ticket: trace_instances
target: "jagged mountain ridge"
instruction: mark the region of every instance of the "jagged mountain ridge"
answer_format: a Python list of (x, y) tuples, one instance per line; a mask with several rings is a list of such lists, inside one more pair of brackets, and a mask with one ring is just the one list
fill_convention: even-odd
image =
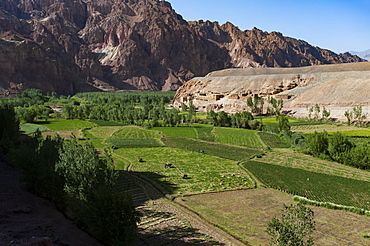
[(196, 76), (203, 76), (212, 71), (234, 67), (296, 67), (323, 64), (345, 63), (363, 61), (358, 57), (347, 53), (338, 55), (330, 51), (311, 46), (307, 42), (286, 37), (277, 32), (268, 33), (257, 29), (243, 31), (229, 22), (220, 26), (217, 22), (201, 21), (186, 21), (172, 9), (169, 2), (155, 0), (2, 0), (0, 4), (0, 86), (3, 93), (34, 87), (66, 94), (71, 94), (82, 91), (118, 89), (127, 90), (176, 90), (186, 81)]

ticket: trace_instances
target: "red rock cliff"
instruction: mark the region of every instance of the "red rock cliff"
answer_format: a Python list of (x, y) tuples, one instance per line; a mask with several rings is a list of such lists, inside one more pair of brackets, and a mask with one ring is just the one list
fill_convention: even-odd
[[(303, 41), (285, 37), (279, 32), (268, 33), (257, 29), (243, 31), (230, 23), (220, 25), (216, 22), (188, 22), (175, 12), (168, 2), (154, 0), (5, 0), (0, 2), (0, 67), (1, 87), (6, 88), (12, 83), (21, 83), (49, 91), (54, 90), (61, 93), (74, 93), (80, 91), (109, 88), (114, 89), (139, 90), (175, 90), (186, 81), (196, 76), (203, 76), (211, 71), (233, 67), (296, 67), (323, 64), (354, 62), (361, 61), (359, 57), (348, 54), (338, 54), (312, 46)], [(8, 53), (12, 53), (9, 59)]]

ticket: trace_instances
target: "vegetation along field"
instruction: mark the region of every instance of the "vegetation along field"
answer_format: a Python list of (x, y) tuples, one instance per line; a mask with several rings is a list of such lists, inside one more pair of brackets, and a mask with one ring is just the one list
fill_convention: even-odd
[[(91, 146), (99, 150), (99, 157), (105, 161), (113, 160), (115, 170), (121, 171), (118, 189), (136, 190), (134, 186), (140, 184), (141, 195), (134, 195), (133, 199), (138, 209), (158, 210), (156, 216), (148, 215), (140, 226), (159, 223), (169, 219), (157, 214), (162, 208), (156, 207), (156, 199), (171, 198), (167, 202), (181, 207), (190, 213), (225, 231), (241, 244), (267, 245), (269, 240), (265, 230), (270, 219), (280, 214), (283, 204), (295, 203), (293, 194), (312, 200), (312, 204), (351, 211), (359, 214), (324, 208), (315, 208), (317, 231), (314, 237), (316, 245), (347, 245), (351, 244), (365, 245), (370, 243), (367, 237), (370, 231), (365, 225), (370, 223), (370, 212), (365, 212), (370, 209), (370, 174), (368, 170), (370, 145), (368, 128), (318, 121), (307, 121), (280, 116), (261, 117), (256, 121), (249, 112), (232, 115), (220, 112), (197, 114), (195, 108), (190, 105), (181, 110), (168, 107), (173, 93), (85, 93), (66, 98), (59, 97), (48, 98), (35, 92), (38, 96), (20, 98), (21, 101), (0, 101), (16, 105), (15, 118), (21, 123), (20, 132), (27, 135), (40, 131), (44, 137), (59, 134), (63, 139), (75, 135), (76, 144), (87, 145), (86, 149), (92, 152)], [(42, 106), (54, 104), (62, 105), (63, 111), (47, 114), (41, 110), (41, 106), (29, 108), (31, 102)], [(345, 161), (340, 164), (334, 160), (346, 160), (356, 158), (363, 164), (359, 167)], [(156, 198), (143, 199), (145, 193), (152, 193), (153, 189), (159, 194)], [(52, 147), (41, 141), (39, 149)], [(314, 132), (329, 132), (324, 137)]]

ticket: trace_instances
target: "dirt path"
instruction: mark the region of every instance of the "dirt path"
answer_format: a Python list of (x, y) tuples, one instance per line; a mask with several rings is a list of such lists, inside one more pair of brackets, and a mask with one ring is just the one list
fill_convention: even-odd
[[(122, 184), (126, 187), (135, 187), (135, 188), (129, 191), (132, 195), (137, 206), (144, 216), (139, 226), (140, 234), (140, 239), (135, 246), (148, 245), (182, 245), (186, 244), (207, 245), (246, 245), (219, 228), (211, 224), (196, 214), (166, 197), (149, 182), (136, 174), (128, 172), (123, 172), (122, 174), (126, 184)], [(142, 187), (140, 189), (136, 187)]]
[(16, 170), (4, 162), (0, 160), (0, 245), (4, 246), (9, 245), (35, 245), (33, 246), (41, 245), (45, 246), (54, 245), (67, 246), (65, 245), (76, 246), (100, 246), (101, 244), (96, 240), (80, 230), (69, 220), (56, 210), (51, 203), (28, 192), (23, 189), (22, 184), (19, 180), (19, 176)]

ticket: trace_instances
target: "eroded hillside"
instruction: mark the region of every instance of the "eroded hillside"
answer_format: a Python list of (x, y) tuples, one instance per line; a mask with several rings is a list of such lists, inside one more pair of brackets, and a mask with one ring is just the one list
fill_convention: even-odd
[(198, 77), (191, 80), (186, 83), (178, 90), (173, 102), (175, 106), (180, 106), (182, 102), (188, 103), (191, 99), (194, 105), (201, 111), (220, 110), (232, 113), (245, 110), (250, 110), (246, 103), (247, 97), (262, 97), (266, 98), (270, 96), (284, 100), (284, 106), (283, 110), (292, 115), (305, 118), (308, 114), (308, 108), (315, 106), (317, 104), (330, 110), (332, 118), (344, 119), (344, 111), (357, 106), (362, 106), (364, 113), (370, 113), (370, 62), (359, 63), (315, 66), (300, 68), (259, 68), (229, 69), (213, 72), (204, 77)]
[(82, 91), (103, 90), (176, 90), (186, 81), (196, 76), (203, 76), (212, 71), (235, 67), (297, 67), (324, 64), (331, 64), (363, 61), (362, 59), (349, 53), (339, 54), (312, 46), (306, 42), (287, 37), (277, 32), (270, 33), (257, 29), (243, 31), (230, 23), (220, 24), (216, 22), (202, 21), (187, 22), (173, 10), (169, 2), (156, 0), (44, 0), (8, 0), (0, 2), (0, 93), (5, 94), (14, 93), (26, 88), (39, 88), (45, 91), (71, 94)]

